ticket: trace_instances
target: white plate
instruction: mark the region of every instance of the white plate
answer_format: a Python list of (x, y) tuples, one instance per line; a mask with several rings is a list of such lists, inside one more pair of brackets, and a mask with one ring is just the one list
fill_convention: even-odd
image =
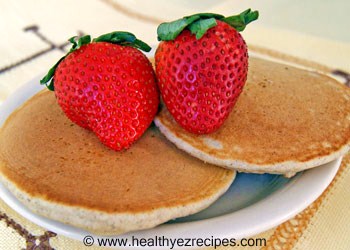
[[(291, 179), (286, 179), (281, 176), (267, 175), (239, 174), (233, 185), (227, 193), (209, 208), (195, 215), (183, 218), (164, 224), (152, 229), (125, 234), (118, 237), (129, 238), (133, 237), (144, 238), (153, 238), (157, 236), (163, 236), (169, 238), (209, 238), (213, 237), (224, 238), (240, 238), (252, 236), (269, 229), (289, 219), (304, 209), (316, 199), (327, 187), (335, 175), (341, 163), (341, 158), (322, 166), (304, 172)], [(83, 230), (48, 219), (33, 213), (23, 205), (0, 183), (0, 197), (13, 209), (27, 219), (49, 230), (74, 239), (81, 240), (87, 235), (92, 235)], [(44, 87), (39, 85), (39, 76), (21, 87), (0, 106), (0, 126), (14, 110)]]

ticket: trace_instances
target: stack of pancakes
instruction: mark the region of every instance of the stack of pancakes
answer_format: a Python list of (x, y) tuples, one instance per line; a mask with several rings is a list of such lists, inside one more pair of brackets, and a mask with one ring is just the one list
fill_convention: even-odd
[(93, 133), (74, 124), (64, 115), (57, 103), (53, 92), (45, 91), (39, 93), (10, 115), (0, 131), (0, 179), (18, 199), (35, 213), (99, 234), (116, 234), (153, 227), (169, 220), (195, 213), (209, 206), (228, 189), (235, 177), (235, 170), (256, 173), (272, 173), (292, 176), (296, 172), (321, 165), (333, 160), (346, 153), (350, 145), (350, 90), (327, 76), (252, 57), (246, 86), (230, 116), (219, 130), (212, 134), (199, 136), (186, 132), (173, 119), (164, 106), (155, 120), (156, 127), (152, 126), (130, 149), (123, 152), (115, 152), (101, 144)]

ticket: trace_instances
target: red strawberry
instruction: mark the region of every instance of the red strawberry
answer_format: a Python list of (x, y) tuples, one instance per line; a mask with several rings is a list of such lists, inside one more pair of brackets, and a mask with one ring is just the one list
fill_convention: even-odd
[(225, 18), (216, 14), (198, 14), (183, 18), (170, 23), (163, 23), (158, 28), (158, 39), (163, 40), (159, 45), (155, 54), (156, 70), (159, 86), (163, 100), (169, 111), (177, 122), (185, 129), (192, 133), (201, 134), (210, 133), (218, 129), (229, 115), (241, 92), (247, 78), (248, 60), (247, 47), (242, 37), (238, 31), (242, 31), (248, 23), (257, 19), (259, 13), (248, 10), (239, 15)]
[[(126, 149), (142, 135), (149, 126), (157, 112), (159, 101), (159, 93), (156, 85), (154, 72), (151, 64), (145, 55), (136, 48), (149, 51), (151, 47), (136, 38), (133, 34), (125, 32), (114, 32), (98, 37), (91, 42), (90, 36), (84, 36), (76, 43), (75, 38), (69, 39), (73, 44), (71, 51), (56, 64), (42, 80), (41, 84), (46, 84), (49, 89), (54, 90), (59, 104), (67, 117), (77, 124), (94, 132), (104, 144), (115, 150)], [(49, 85), (46, 83), (53, 77)]]

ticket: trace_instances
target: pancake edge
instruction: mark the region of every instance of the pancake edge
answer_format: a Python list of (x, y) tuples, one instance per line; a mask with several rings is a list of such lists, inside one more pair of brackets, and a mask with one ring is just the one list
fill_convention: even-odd
[(200, 159), (207, 163), (233, 170), (240, 172), (262, 174), (268, 173), (269, 174), (282, 174), (288, 178), (293, 177), (296, 173), (301, 171), (319, 166), (330, 162), (346, 154), (350, 149), (350, 142), (348, 139), (348, 143), (344, 145), (336, 151), (331, 154), (320, 157), (315, 158), (304, 162), (300, 161), (291, 161), (277, 162), (274, 164), (254, 164), (244, 161), (237, 160), (233, 159), (222, 159), (215, 157), (196, 148), (189, 143), (177, 137), (175, 133), (174, 133), (163, 124), (160, 119), (156, 115), (154, 122), (161, 132), (167, 139), (173, 143), (180, 149), (199, 159)]
[(142, 230), (152, 228), (170, 220), (196, 213), (206, 208), (216, 201), (221, 196), (226, 192), (234, 181), (236, 176), (236, 170), (231, 173), (226, 175), (226, 183), (221, 182), (221, 188), (217, 190), (214, 194), (199, 201), (190, 202), (189, 204), (170, 207), (163, 207), (149, 211), (134, 213), (110, 213), (81, 207), (66, 205), (59, 203), (51, 202), (40, 197), (33, 197), (17, 186), (2, 173), (0, 173), (0, 180), (9, 191), (24, 205), (36, 214), (68, 225), (82, 229), (97, 235), (117, 235), (132, 231)]

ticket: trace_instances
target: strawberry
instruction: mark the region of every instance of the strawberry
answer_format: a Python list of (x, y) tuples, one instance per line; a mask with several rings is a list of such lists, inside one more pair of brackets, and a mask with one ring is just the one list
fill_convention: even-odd
[(69, 39), (73, 44), (72, 48), (68, 54), (59, 60), (56, 64), (41, 81), (41, 84), (45, 84), (50, 90), (54, 90), (58, 103), (68, 118), (75, 123), (82, 127), (93, 131), (104, 144), (115, 150), (126, 149), (142, 135), (151, 123), (158, 109), (159, 101), (159, 94), (152, 65), (146, 56), (136, 48), (148, 51), (152, 48), (138, 39), (133, 34), (126, 32), (113, 32), (101, 36), (91, 41), (90, 36), (81, 37), (77, 43), (75, 37)]
[(247, 46), (239, 31), (243, 30), (247, 24), (258, 18), (258, 12), (249, 9), (239, 15), (227, 17), (209, 13), (192, 15), (169, 23), (164, 23), (159, 26), (157, 31), (160, 42), (155, 55), (156, 73), (158, 80), (158, 85), (165, 105), (176, 121), (187, 131), (197, 134), (206, 134), (216, 131), (223, 123), (233, 108), (241, 92), (247, 78), (248, 62)]

